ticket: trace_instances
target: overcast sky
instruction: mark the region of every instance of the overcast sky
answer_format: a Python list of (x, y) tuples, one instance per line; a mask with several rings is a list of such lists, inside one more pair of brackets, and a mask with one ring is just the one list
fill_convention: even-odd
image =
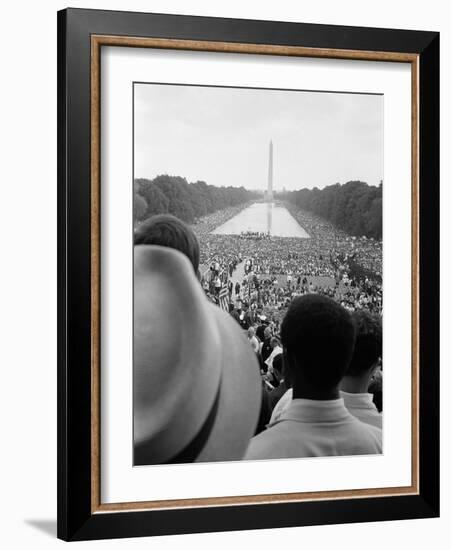
[(274, 140), (274, 190), (322, 187), (351, 180), (360, 180), (376, 186), (383, 177), (383, 97), (375, 95), (246, 89), (148, 84), (134, 84), (135, 98), (135, 176), (150, 179), (161, 173), (185, 177), (189, 182), (200, 180), (216, 186), (243, 186), (249, 189), (265, 189), (267, 184), (269, 140)]

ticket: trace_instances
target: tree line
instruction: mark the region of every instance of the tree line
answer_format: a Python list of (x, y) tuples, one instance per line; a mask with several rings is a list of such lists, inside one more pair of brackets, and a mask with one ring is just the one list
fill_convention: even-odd
[(190, 184), (184, 177), (165, 175), (160, 175), (151, 180), (140, 178), (134, 180), (134, 221), (141, 221), (155, 214), (164, 213), (169, 213), (188, 223), (193, 223), (196, 219), (219, 210), (259, 198), (259, 193), (249, 191), (242, 187), (216, 187), (199, 180)]
[(350, 181), (342, 185), (338, 183), (321, 189), (316, 188), (281, 193), (277, 196), (296, 205), (299, 209), (309, 211), (329, 221), (338, 228), (343, 230), (350, 235), (372, 237), (376, 239), (382, 239), (382, 182), (377, 186), (372, 186), (360, 181)]

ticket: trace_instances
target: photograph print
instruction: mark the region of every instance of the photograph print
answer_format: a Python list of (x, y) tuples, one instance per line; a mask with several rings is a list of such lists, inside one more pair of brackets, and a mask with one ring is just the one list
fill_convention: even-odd
[(211, 462), (373, 455), (383, 453), (382, 270), (383, 117), (384, 95), (321, 91), (203, 86), (134, 82), (133, 87), (133, 281), (133, 466)]

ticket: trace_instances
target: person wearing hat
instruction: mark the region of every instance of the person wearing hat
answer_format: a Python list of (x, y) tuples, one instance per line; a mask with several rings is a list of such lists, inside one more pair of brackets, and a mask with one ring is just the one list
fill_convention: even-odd
[(133, 417), (133, 462), (134, 466), (195, 462), (241, 460), (250, 440), (256, 430), (262, 399), (261, 380), (257, 360), (245, 336), (230, 315), (208, 301), (200, 286), (187, 255), (171, 248), (154, 245), (141, 245), (134, 248), (134, 260)]
[(380, 454), (382, 450), (382, 433), (380, 429), (361, 422), (349, 413), (339, 395), (339, 385), (351, 361), (355, 340), (355, 328), (350, 314), (332, 299), (319, 295), (307, 295), (293, 300), (282, 323), (281, 336), (284, 352), (284, 359), (293, 387), (293, 399), (278, 420), (251, 440), (245, 459), (264, 459), (371, 454)]

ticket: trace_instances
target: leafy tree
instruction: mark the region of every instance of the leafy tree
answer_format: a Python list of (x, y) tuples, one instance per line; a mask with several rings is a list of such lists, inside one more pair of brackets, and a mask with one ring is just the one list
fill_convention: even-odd
[(297, 191), (287, 192), (281, 195), (284, 199), (290, 201), (300, 209), (309, 211), (329, 221), (339, 228), (352, 235), (372, 237), (378, 239), (382, 238), (382, 181), (378, 187), (370, 186), (360, 181), (350, 181), (343, 185), (337, 183), (326, 187), (321, 190), (317, 188), (309, 189), (301, 189)]
[[(152, 180), (142, 179), (134, 179), (134, 191), (136, 195), (142, 197), (146, 204), (145, 218), (160, 213), (170, 213), (191, 224), (198, 218), (224, 208), (244, 203), (259, 196), (257, 192), (251, 192), (242, 187), (216, 187), (200, 181), (189, 184), (185, 178), (164, 174), (156, 177)], [(135, 222), (137, 217), (139, 211), (135, 211)]]
[(140, 195), (136, 193), (134, 193), (133, 202), (134, 218), (136, 221), (140, 221), (144, 218), (147, 211), (147, 204), (144, 198)]

